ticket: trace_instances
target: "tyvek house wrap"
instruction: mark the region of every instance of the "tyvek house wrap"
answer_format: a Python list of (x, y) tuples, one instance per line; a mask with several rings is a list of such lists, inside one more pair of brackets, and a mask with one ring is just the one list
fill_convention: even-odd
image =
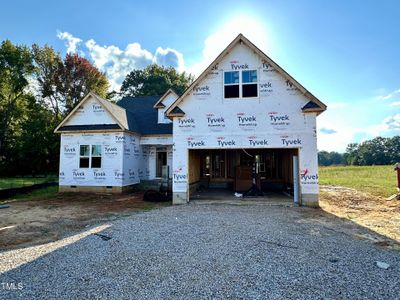
[[(66, 186), (72, 185), (83, 186), (124, 186), (132, 184), (139, 183), (141, 179), (148, 179), (148, 163), (149, 153), (146, 146), (144, 151), (139, 143), (139, 136), (128, 133), (78, 133), (74, 134), (61, 134), (59, 185)], [(79, 168), (79, 149), (80, 145), (102, 145), (102, 165), (100, 169), (83, 168)]]
[[(299, 154), (301, 194), (318, 194), (318, 175), (316, 133), (316, 113), (303, 113), (301, 109), (310, 100), (301, 93), (291, 82), (286, 79), (257, 54), (246, 46), (238, 44), (215, 66), (205, 79), (192, 89), (178, 106), (185, 112), (185, 117), (175, 117), (173, 123), (173, 138), (174, 144), (173, 167), (173, 192), (187, 192), (188, 186), (188, 149), (230, 149), (253, 148), (299, 148)], [(252, 98), (224, 99), (224, 88), (223, 81), (224, 71), (241, 71), (243, 70), (257, 70), (258, 78), (258, 97)]]

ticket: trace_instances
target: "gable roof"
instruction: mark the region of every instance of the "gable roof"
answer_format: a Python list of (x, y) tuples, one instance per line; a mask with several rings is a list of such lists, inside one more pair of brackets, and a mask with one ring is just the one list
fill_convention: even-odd
[(242, 42), (259, 55), (268, 63), (275, 69), (286, 79), (293, 83), (293, 85), (299, 89), (301, 93), (317, 106), (317, 108), (313, 108), (313, 112), (321, 113), (326, 110), (327, 106), (313, 95), (291, 76), (282, 68), (263, 52), (251, 42), (242, 34), (239, 34), (218, 56), (201, 74), (185, 91), (178, 99), (174, 101), (170, 107), (166, 111), (166, 115), (170, 117), (177, 116), (174, 112), (174, 110), (183, 99), (187, 96), (189, 92), (201, 82), (211, 71), (215, 64), (222, 60), (231, 50), (236, 44)]
[(117, 105), (125, 109), (129, 113), (128, 117), (134, 119), (134, 120), (138, 127), (140, 133), (145, 135), (158, 134), (172, 134), (172, 123), (158, 123), (158, 110), (154, 108), (156, 103), (163, 97), (161, 96), (143, 96), (141, 97), (125, 97), (118, 101)]
[(173, 94), (177, 97), (175, 98), (179, 98), (179, 96), (176, 92), (171, 89), (170, 89), (165, 93), (163, 94), (159, 100), (155, 103), (153, 107), (156, 108), (165, 108), (165, 106), (162, 102), (168, 95), (172, 93)]
[[(123, 108), (109, 101), (102, 98), (96, 94), (90, 91), (78, 104), (63, 120), (56, 128), (53, 132), (58, 133), (68, 131), (81, 130), (79, 131), (88, 130), (114, 130), (118, 129), (127, 130), (135, 132), (139, 132), (139, 128), (136, 123), (130, 112), (127, 111)], [(115, 120), (119, 127), (113, 126), (107, 126), (111, 124), (99, 124), (105, 126), (83, 126), (83, 127), (71, 125), (64, 125), (74, 114), (78, 108), (82, 106), (87, 100), (92, 98), (96, 99), (111, 116)]]

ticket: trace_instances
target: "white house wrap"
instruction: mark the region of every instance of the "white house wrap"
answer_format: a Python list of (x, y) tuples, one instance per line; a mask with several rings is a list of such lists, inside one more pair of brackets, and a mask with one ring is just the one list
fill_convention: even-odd
[[(318, 205), (318, 181), (316, 116), (327, 107), (242, 35), (239, 35), (193, 83), (180, 97), (170, 90), (161, 97), (124, 98), (115, 105), (90, 93), (59, 126), (55, 131), (61, 133), (60, 174), (60, 190), (84, 190), (90, 187), (105, 190), (118, 190), (144, 180), (153, 180), (160, 177), (162, 166), (170, 166), (169, 177), (172, 177), (173, 199), (174, 204), (189, 202), (191, 191), (201, 185), (224, 187), (237, 191), (245, 189), (252, 177), (242, 178), (256, 159), (261, 187), (293, 191), (293, 177), (299, 176), (301, 204), (313, 206)], [(293, 174), (293, 156), (298, 156), (300, 174)], [(84, 145), (89, 145), (94, 157), (89, 153), (89, 166), (83, 152), (89, 149)], [(101, 167), (96, 155), (101, 148)]]

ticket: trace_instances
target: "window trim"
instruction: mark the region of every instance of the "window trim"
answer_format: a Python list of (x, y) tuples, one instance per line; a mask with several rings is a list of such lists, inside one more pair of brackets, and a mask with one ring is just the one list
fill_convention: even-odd
[[(223, 74), (223, 99), (231, 100), (232, 99), (259, 99), (259, 74), (258, 69), (254, 68), (256, 69), (252, 69), (238, 70), (239, 71), (234, 70), (224, 71)], [(257, 96), (251, 97), (243, 97), (243, 85), (249, 85), (254, 83), (257, 87)], [(231, 86), (233, 85), (239, 85), (239, 97), (235, 97), (227, 98), (225, 96), (225, 86)], [(225, 73), (229, 73), (227, 72), (239, 72), (239, 83), (235, 84), (225, 84)], [(256, 82), (248, 83), (243, 83), (243, 76), (242, 72), (245, 71), (256, 71), (257, 76), (257, 80)]]
[[(101, 144), (80, 144), (79, 147), (79, 151), (78, 168), (81, 169), (101, 169), (103, 164), (103, 145)], [(100, 157), (100, 167), (97, 167), (93, 168), (92, 165), (92, 157)], [(81, 166), (80, 162), (81, 158), (88, 158), (89, 160), (89, 162), (88, 167), (81, 167)], [(89, 148), (89, 155), (81, 155), (81, 153), (80, 151), (82, 146), (88, 146)], [(100, 146), (100, 155), (92, 155), (92, 147), (95, 146)]]

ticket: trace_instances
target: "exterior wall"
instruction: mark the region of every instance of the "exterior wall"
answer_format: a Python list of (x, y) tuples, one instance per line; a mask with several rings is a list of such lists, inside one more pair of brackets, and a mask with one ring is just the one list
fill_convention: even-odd
[[(86, 191), (109, 192), (119, 192), (123, 191), (122, 187), (126, 187), (138, 183), (142, 180), (151, 180), (156, 178), (156, 147), (165, 147), (169, 154), (168, 159), (168, 164), (172, 166), (172, 135), (163, 135), (141, 136), (137, 134), (126, 132), (94, 133), (86, 132), (88, 133), (61, 133), (60, 163), (60, 179), (59, 183), (60, 187), (60, 191)], [(102, 106), (96, 98), (89, 98), (82, 104), (68, 120), (65, 125), (110, 124), (117, 124), (114, 119)], [(102, 145), (102, 164), (101, 168), (79, 168), (79, 149), (80, 145), (95, 145)], [(175, 96), (171, 94), (162, 101), (169, 105), (175, 100)]]
[(140, 182), (141, 177), (143, 178), (143, 169), (145, 171), (145, 160), (141, 145), (140, 144), (140, 136), (136, 134), (130, 133), (124, 133), (123, 148), (123, 186), (129, 185), (136, 184)]
[[(123, 186), (123, 147), (124, 133), (76, 133), (74, 134), (61, 134), (60, 161), (59, 186), (65, 186)], [(84, 168), (79, 168), (79, 149), (80, 145), (94, 145), (102, 145), (102, 167), (98, 169)]]
[(99, 124), (116, 124), (116, 122), (112, 116), (108, 113), (96, 99), (92, 98), (89, 99), (78, 108), (75, 113), (64, 125), (85, 125), (92, 124), (90, 125)]
[[(85, 133), (61, 134), (60, 162), (59, 185), (66, 187), (74, 186), (87, 187), (92, 187), (96, 186), (103, 187), (107, 186), (112, 187), (121, 187), (139, 183), (141, 178), (145, 178), (145, 166), (147, 159), (147, 154), (142, 151), (142, 147), (139, 144), (139, 136), (129, 133)], [(102, 163), (101, 168), (79, 168), (79, 145), (102, 145)]]
[[(301, 194), (313, 196), (304, 197), (306, 203), (311, 198), (318, 198), (317, 152), (316, 143), (316, 114), (312, 113), (304, 114), (300, 109), (310, 100), (305, 97), (289, 82), (245, 45), (237, 45), (221, 62), (217, 64), (204, 80), (190, 92), (178, 106), (185, 112), (185, 117), (173, 119), (173, 140), (174, 144), (173, 159), (173, 181), (174, 203), (180, 203), (188, 201), (188, 149), (211, 149), (270, 148), (298, 148), (301, 177)], [(259, 96), (255, 98), (224, 99), (223, 92), (223, 81), (224, 71), (245, 70), (258, 70), (258, 86)]]

